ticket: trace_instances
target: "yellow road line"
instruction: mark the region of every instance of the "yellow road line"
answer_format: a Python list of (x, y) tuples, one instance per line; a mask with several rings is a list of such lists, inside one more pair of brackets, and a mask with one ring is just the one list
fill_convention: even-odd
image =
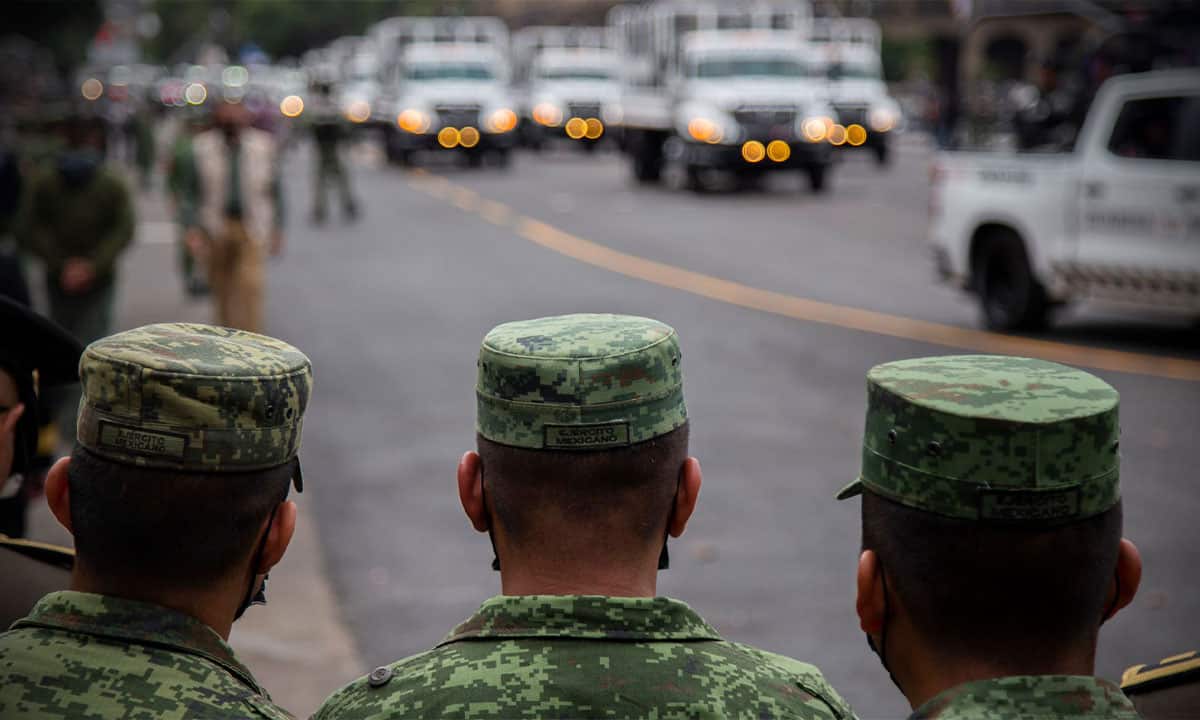
[(975, 352), (1030, 356), (1090, 368), (1188, 381), (1200, 381), (1200, 361), (1078, 345), (1048, 340), (1020, 337), (932, 322), (818, 301), (757, 288), (621, 252), (571, 234), (542, 222), (513, 214), (510, 208), (494, 201), (486, 200), (474, 210), (493, 223), (505, 224), (494, 219), (502, 208), (507, 211), (518, 234), (531, 242), (582, 262), (627, 276), (734, 305), (800, 320)]

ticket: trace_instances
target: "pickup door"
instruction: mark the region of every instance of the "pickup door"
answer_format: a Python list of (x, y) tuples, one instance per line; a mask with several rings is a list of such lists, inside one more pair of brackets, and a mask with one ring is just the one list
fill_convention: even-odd
[(1089, 135), (1090, 146), (1085, 148), (1079, 183), (1078, 247), (1074, 267), (1076, 277), (1082, 275), (1095, 294), (1129, 299), (1145, 294), (1171, 305), (1200, 306), (1195, 284), (1200, 278), (1200, 82), (1195, 87), (1106, 98), (1109, 102), (1092, 110), (1108, 120)]

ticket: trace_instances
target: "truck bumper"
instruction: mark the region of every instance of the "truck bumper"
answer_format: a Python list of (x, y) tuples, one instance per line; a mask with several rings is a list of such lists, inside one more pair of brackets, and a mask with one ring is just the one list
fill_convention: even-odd
[(829, 165), (832, 159), (832, 146), (826, 143), (812, 143), (801, 141), (787, 141), (789, 151), (787, 159), (778, 162), (766, 156), (756, 162), (752, 162), (743, 156), (743, 145), (720, 145), (697, 143), (685, 143), (684, 161), (687, 165), (698, 168), (762, 172), (806, 169), (814, 166)]
[(434, 132), (416, 134), (395, 130), (389, 133), (388, 140), (392, 150), (401, 152), (422, 151), (446, 152), (453, 151), (468, 151), (507, 150), (515, 147), (518, 139), (516, 132), (498, 133), (480, 133), (477, 143), (469, 147), (457, 141), (449, 147), (444, 146), (439, 140), (438, 134)]

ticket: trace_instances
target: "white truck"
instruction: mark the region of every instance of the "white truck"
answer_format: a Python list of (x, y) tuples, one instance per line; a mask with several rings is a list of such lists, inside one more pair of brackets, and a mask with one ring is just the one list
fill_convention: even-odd
[(500, 166), (507, 166), (516, 141), (517, 113), (510, 82), (508, 28), (496, 17), (397, 17), (380, 22), (368, 32), (381, 52), (387, 100), (384, 108), (390, 121), (385, 126), (384, 143), (388, 160), (401, 164), (411, 164), (419, 151), (462, 153), (472, 166), (481, 166), (486, 155), (493, 155)]
[(618, 119), (620, 92), (619, 58), (612, 47), (607, 27), (561, 27), (536, 26), (520, 29), (513, 36), (514, 75), (520, 96), (520, 134), (526, 145), (538, 150), (549, 140), (563, 138), (576, 142), (587, 151), (592, 151), (609, 132), (613, 120)]
[(741, 2), (686, 2), (665, 0), (640, 6), (616, 6), (608, 17), (623, 63), (621, 122), (624, 149), (631, 159), (634, 176), (640, 182), (658, 182), (665, 164), (674, 163), (685, 172), (689, 188), (705, 190), (710, 171), (731, 172), (741, 178), (752, 178), (767, 171), (794, 170), (802, 172), (815, 192), (825, 188), (833, 153), (827, 139), (834, 111), (822, 99), (823, 85), (814, 74), (814, 59), (806, 41), (812, 14), (807, 1), (749, 0)]
[(827, 97), (834, 109), (838, 123), (844, 130), (833, 129), (832, 143), (843, 149), (863, 148), (873, 151), (879, 165), (886, 165), (890, 158), (890, 141), (896, 130), (900, 129), (903, 119), (899, 104), (889, 96), (882, 74), (881, 51), (881, 32), (877, 22), (867, 18), (820, 18), (813, 21), (810, 39), (827, 82)]
[(942, 152), (933, 164), (930, 239), (940, 277), (978, 295), (986, 327), (1005, 331), (1038, 328), (1046, 323), (1052, 306), (1089, 299), (1171, 311), (1200, 318), (1200, 68), (1112, 77), (1099, 89), (1072, 150), (1065, 153), (1004, 153)]

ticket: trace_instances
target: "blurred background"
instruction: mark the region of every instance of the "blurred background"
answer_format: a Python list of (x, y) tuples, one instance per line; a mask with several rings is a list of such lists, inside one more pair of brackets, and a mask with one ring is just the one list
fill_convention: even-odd
[[(238, 624), (233, 641), (281, 704), (303, 714), (339, 685), (376, 665), (427, 648), (498, 588), (486, 537), (471, 534), (453, 497), (453, 463), (472, 443), (474, 361), (479, 339), (497, 322), (568, 312), (620, 312), (657, 317), (677, 327), (683, 340), (694, 450), (706, 469), (700, 509), (659, 589), (691, 603), (726, 635), (817, 664), (864, 718), (902, 716), (904, 704), (858, 633), (852, 600), (858, 510), (831, 497), (857, 471), (865, 370), (879, 362), (923, 354), (987, 352), (1040, 356), (1097, 371), (1121, 390), (1127, 534), (1139, 543), (1148, 566), (1142, 596), (1103, 631), (1098, 671), (1105, 676), (1188, 648), (1200, 629), (1192, 531), (1200, 506), (1190, 453), (1200, 421), (1200, 10), (1185, 0), (567, 0), (309, 0), (8, 0), (0, 14), (0, 292), (33, 304), (85, 340), (152, 321), (214, 321), (262, 330), (293, 342), (313, 358), (318, 383), (305, 439), (305, 532), (273, 582), (272, 604)], [(35, 476), (0, 501), (6, 531), (69, 543), (41, 508)], [(224, 256), (208, 213), (266, 227), (256, 257)], [(73, 397), (48, 398), (41, 447), (47, 460), (70, 444)], [(231, 161), (225, 137), (270, 153)]]

